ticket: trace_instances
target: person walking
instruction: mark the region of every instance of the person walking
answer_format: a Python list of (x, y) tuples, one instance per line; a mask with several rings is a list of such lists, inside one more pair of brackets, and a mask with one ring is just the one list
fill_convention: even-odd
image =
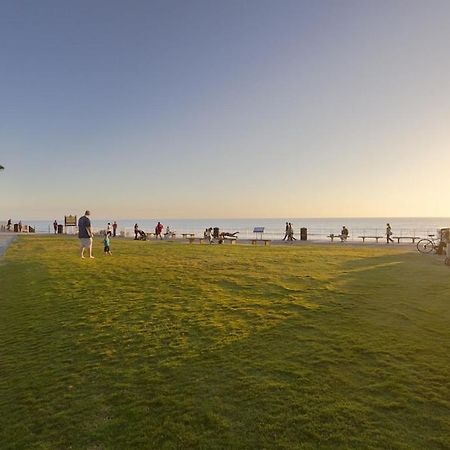
[(387, 244), (391, 243), (390, 242), (394, 243), (393, 239), (391, 237), (392, 233), (393, 235), (391, 227), (389, 223), (387, 223), (386, 226), (386, 232)]
[(288, 226), (288, 241), (292, 242), (297, 239), (294, 236), (294, 232), (293, 228), (292, 223), (289, 223)]
[(112, 236), (112, 227), (110, 222), (108, 222), (107, 226), (107, 230), (106, 232), (107, 236)]
[(53, 223), (54, 233), (55, 234), (57, 234), (58, 227), (58, 223), (56, 219), (55, 220)]
[(285, 235), (283, 239), (282, 240), (284, 241), (288, 238), (289, 234), (289, 224), (290, 223), (286, 222), (285, 229)]
[(104, 253), (105, 257), (107, 255), (112, 256), (112, 254), (110, 250), (110, 235), (106, 234), (104, 237), (103, 243), (104, 245)]
[(117, 233), (117, 226), (118, 226), (115, 220), (112, 225), (113, 235), (113, 237), (116, 237)]
[(94, 257), (92, 253), (93, 233), (89, 216), (90, 216), (90, 211), (86, 209), (84, 216), (80, 217), (78, 221), (78, 236), (80, 240), (81, 254), (81, 258), (84, 259), (84, 254), (86, 248), (89, 252), (89, 258), (93, 259)]

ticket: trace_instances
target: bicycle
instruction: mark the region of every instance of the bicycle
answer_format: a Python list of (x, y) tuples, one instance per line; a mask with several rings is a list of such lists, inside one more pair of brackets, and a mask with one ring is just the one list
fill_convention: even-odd
[(428, 254), (434, 251), (438, 254), (442, 254), (443, 250), (446, 245), (440, 238), (439, 242), (433, 233), (432, 235), (428, 235), (428, 238), (425, 238), (418, 241), (417, 246), (417, 250), (421, 253)]

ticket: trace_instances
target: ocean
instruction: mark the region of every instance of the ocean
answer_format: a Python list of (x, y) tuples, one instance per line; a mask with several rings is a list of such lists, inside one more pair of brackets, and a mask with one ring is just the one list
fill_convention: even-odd
[[(317, 240), (325, 240), (330, 233), (339, 234), (344, 224), (349, 230), (349, 239), (357, 239), (361, 235), (384, 235), (386, 223), (390, 223), (394, 236), (425, 236), (436, 233), (436, 229), (450, 227), (450, 218), (389, 218), (283, 218), (219, 219), (116, 219), (119, 231), (123, 231), (127, 236), (132, 236), (134, 224), (138, 222), (139, 228), (147, 232), (152, 232), (158, 220), (166, 227), (167, 225), (179, 235), (183, 233), (194, 233), (198, 236), (202, 236), (206, 227), (217, 227), (222, 231), (234, 232), (239, 231), (240, 238), (250, 238), (254, 236), (253, 231), (254, 227), (264, 227), (264, 236), (269, 239), (280, 239), (284, 236), (285, 222), (292, 222), (297, 238), (302, 227), (307, 228), (308, 232), (308, 239)], [(43, 220), (22, 220), (22, 223), (35, 227), (36, 231), (42, 233), (53, 233), (53, 219), (47, 221)], [(108, 221), (112, 223), (114, 219), (98, 219), (93, 216), (92, 221), (93, 226), (96, 231), (106, 228)], [(75, 232), (74, 228), (68, 228), (68, 232)], [(57, 218), (58, 223), (63, 223), (63, 219)]]

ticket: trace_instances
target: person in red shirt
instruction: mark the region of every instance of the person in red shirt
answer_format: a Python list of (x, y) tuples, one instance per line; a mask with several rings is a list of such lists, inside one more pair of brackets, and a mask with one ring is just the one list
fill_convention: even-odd
[(162, 235), (163, 225), (159, 222), (158, 222), (155, 228), (155, 237), (158, 238), (162, 239)]

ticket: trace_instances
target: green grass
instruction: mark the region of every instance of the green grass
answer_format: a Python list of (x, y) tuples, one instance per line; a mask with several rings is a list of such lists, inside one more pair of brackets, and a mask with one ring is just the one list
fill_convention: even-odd
[(350, 247), (343, 245), (309, 245), (293, 247), (211, 246), (113, 240), (113, 257), (103, 257), (98, 239), (95, 245), (96, 260), (79, 260), (77, 239), (50, 237), (21, 238), (10, 248), (0, 268), (0, 449), (244, 448), (249, 449), (302, 448), (349, 448), (450, 449), (450, 271), (437, 256), (426, 257), (400, 248)]

